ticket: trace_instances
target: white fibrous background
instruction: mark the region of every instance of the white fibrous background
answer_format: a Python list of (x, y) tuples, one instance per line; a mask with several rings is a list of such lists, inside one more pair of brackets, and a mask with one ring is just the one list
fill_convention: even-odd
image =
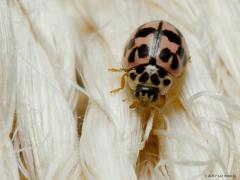
[[(226, 179), (240, 179), (240, 17), (240, 1), (234, 0), (88, 0), (0, 0), (0, 7), (0, 179), (7, 180), (29, 179), (38, 180), (67, 180), (71, 179), (104, 180), (159, 180)], [(167, 96), (165, 105), (160, 109), (160, 113), (152, 112), (146, 121), (144, 109), (130, 109), (131, 99), (126, 89), (112, 95), (110, 91), (120, 86), (121, 72), (110, 72), (108, 68), (120, 68), (125, 44), (132, 32), (140, 25), (153, 20), (165, 20), (175, 25), (185, 37), (189, 48), (191, 59), (183, 76), (175, 81)]]

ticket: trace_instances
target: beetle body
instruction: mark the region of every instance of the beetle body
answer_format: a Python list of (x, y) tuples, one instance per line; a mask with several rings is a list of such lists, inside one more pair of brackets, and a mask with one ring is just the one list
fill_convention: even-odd
[(127, 82), (134, 96), (140, 105), (147, 106), (150, 104), (156, 104), (162, 97), (166, 95), (172, 84), (172, 79), (180, 77), (183, 73), (187, 63), (189, 59), (188, 49), (184, 38), (180, 31), (173, 25), (165, 21), (152, 21), (142, 25), (132, 34), (125, 47), (122, 65), (126, 72)]

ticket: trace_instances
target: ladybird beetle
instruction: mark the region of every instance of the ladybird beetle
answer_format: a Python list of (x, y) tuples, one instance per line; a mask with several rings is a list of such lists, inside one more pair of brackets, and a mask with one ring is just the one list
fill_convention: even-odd
[[(186, 42), (181, 32), (173, 25), (165, 21), (151, 21), (140, 26), (130, 37), (124, 50), (124, 54), (121, 69), (110, 69), (111, 71), (116, 72), (123, 71), (124, 73), (121, 79), (121, 87), (110, 92), (114, 93), (124, 88), (125, 84), (125, 77), (132, 94), (135, 100), (134, 101), (130, 108), (135, 108), (139, 104), (146, 107), (151, 105), (160, 108), (164, 103), (166, 95), (172, 84), (172, 79), (180, 77), (183, 73), (188, 60), (190, 59)], [(159, 103), (163, 98), (163, 102)]]

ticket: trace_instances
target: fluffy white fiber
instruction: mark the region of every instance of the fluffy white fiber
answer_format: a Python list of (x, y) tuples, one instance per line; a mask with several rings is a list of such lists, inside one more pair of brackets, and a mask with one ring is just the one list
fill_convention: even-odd
[[(186, 0), (180, 1), (172, 0), (66, 0), (0, 0), (0, 119), (0, 179), (63, 179), (130, 180), (138, 179), (143, 180), (174, 179), (178, 180), (193, 179), (240, 179), (240, 58), (240, 2), (236, 0)], [(129, 110), (130, 100), (126, 89), (116, 94), (110, 94), (110, 90), (119, 87), (121, 74), (109, 72), (108, 68), (120, 68), (124, 45), (132, 32), (140, 25), (148, 21), (161, 19), (168, 21), (177, 26), (185, 36), (190, 50), (191, 60), (183, 77), (175, 81), (167, 97), (167, 101), (159, 114), (153, 112), (146, 122), (143, 117), (144, 109)]]

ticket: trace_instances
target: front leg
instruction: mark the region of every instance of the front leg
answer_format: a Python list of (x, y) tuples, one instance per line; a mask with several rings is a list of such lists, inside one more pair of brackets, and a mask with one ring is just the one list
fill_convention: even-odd
[(128, 72), (128, 70), (124, 68), (116, 69), (118, 68), (109, 68), (108, 70), (112, 72)]
[(129, 106), (130, 109), (134, 109), (138, 106), (139, 102), (135, 100), (136, 101), (132, 101), (134, 102)]
[(128, 74), (128, 72), (127, 72), (123, 74), (121, 78), (121, 87), (113, 90), (109, 92), (114, 93), (115, 93), (123, 89), (124, 89), (125, 85), (125, 78)]
[(144, 113), (143, 119), (145, 120), (143, 121), (147, 121), (150, 117), (151, 114), (154, 109), (154, 108), (150, 106), (148, 107), (147, 107)]
[(161, 95), (158, 102), (155, 106), (159, 108), (159, 109), (165, 105), (166, 100), (166, 96), (165, 95)]

